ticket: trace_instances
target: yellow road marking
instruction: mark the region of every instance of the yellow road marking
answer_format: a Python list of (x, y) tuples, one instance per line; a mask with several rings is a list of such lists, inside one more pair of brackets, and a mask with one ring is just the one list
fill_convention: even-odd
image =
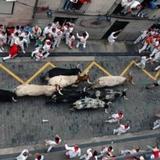
[(104, 68), (95, 61), (92, 61), (84, 70), (81, 74), (83, 75), (88, 73), (92, 67), (96, 66), (97, 67), (103, 72), (108, 75), (111, 76), (111, 74)]
[(143, 72), (153, 80), (156, 80), (156, 77), (152, 76), (149, 72), (144, 69), (142, 69)]
[[(48, 62), (44, 65), (35, 73), (27, 80), (25, 81), (23, 80), (19, 77), (12, 71), (2, 64), (0, 64), (0, 69), (4, 70), (7, 73), (14, 78), (14, 79), (23, 84), (24, 83), (30, 83), (37, 77), (46, 69), (49, 67), (53, 68), (56, 67), (53, 63), (49, 62)], [(82, 71), (81, 75), (88, 73), (91, 69), (92, 67), (96, 66), (98, 68), (107, 75), (109, 76), (113, 75), (112, 74), (108, 72), (105, 68), (100, 65), (95, 61), (93, 61), (89, 63), (86, 68)], [(143, 73), (153, 80), (157, 80), (158, 79), (160, 75), (160, 71), (159, 71), (154, 75), (156, 76), (154, 76), (148, 72), (148, 71), (144, 69), (144, 71), (142, 68)], [(130, 69), (137, 63), (133, 60), (132, 60), (122, 72), (120, 75), (120, 76), (124, 76), (129, 70)]]
[(120, 76), (124, 76), (132, 66), (132, 64), (133, 66), (135, 62), (132, 60), (128, 65), (123, 71), (120, 75)]
[(160, 69), (155, 76), (156, 80), (160, 77)]
[(88, 73), (93, 66), (94, 65), (94, 61), (92, 61), (92, 62), (88, 64), (86, 68), (82, 71), (81, 75), (88, 74)]
[(11, 76), (19, 82), (23, 84), (25, 82), (23, 80), (14, 73), (12, 72), (14, 71), (12, 71), (6, 67), (2, 64), (0, 64), (0, 68), (2, 69)]
[(25, 83), (28, 83), (26, 84), (30, 83), (36, 78), (46, 69), (49, 67), (50, 67), (54, 68), (55, 66), (55, 65), (49, 62), (47, 63), (40, 68), (37, 72), (32, 75), (33, 76), (29, 78)]
[(96, 62), (94, 62), (94, 66), (95, 65), (102, 71), (109, 76), (112, 76), (112, 74), (111, 74), (104, 68)]

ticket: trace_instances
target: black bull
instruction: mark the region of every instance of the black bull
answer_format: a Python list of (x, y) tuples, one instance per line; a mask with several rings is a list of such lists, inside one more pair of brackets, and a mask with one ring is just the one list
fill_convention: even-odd
[(72, 103), (80, 99), (87, 97), (93, 98), (97, 98), (97, 97), (107, 103), (107, 102), (111, 102), (115, 100), (119, 97), (123, 97), (126, 98), (126, 90), (116, 90), (102, 89), (98, 90), (96, 89), (92, 90), (88, 90), (86, 91), (85, 89), (81, 90), (77, 90), (74, 88), (70, 88), (62, 90), (62, 94), (64, 95), (61, 95), (57, 93), (52, 96), (47, 102), (48, 104), (55, 103)]
[(16, 99), (17, 97), (15, 93), (11, 91), (0, 89), (0, 102), (16, 102)]

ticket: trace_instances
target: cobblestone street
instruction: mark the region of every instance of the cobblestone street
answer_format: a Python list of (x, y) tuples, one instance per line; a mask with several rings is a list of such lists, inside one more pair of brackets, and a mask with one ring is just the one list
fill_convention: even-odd
[[(58, 134), (65, 139), (81, 139), (99, 136), (103, 136), (112, 134), (112, 130), (117, 126), (104, 123), (104, 122), (108, 115), (104, 111), (104, 109), (83, 111), (70, 112), (70, 104), (48, 105), (45, 104), (46, 98), (42, 97), (33, 98), (27, 97), (19, 99), (18, 103), (0, 103), (0, 130), (1, 134), (0, 141), (0, 147), (9, 147), (13, 146), (34, 144), (41, 143), (47, 138), (52, 138), (54, 134)], [(125, 112), (125, 121), (129, 121), (131, 125), (131, 132), (140, 131), (150, 129), (155, 113), (159, 111), (160, 97), (160, 91), (158, 87), (152, 90), (146, 90), (143, 86), (154, 81), (140, 69), (133, 65), (127, 72), (129, 71), (133, 74), (135, 85), (126, 84), (123, 86), (115, 88), (128, 88), (127, 95), (129, 100), (120, 99), (114, 103), (111, 112), (121, 110)], [(77, 60), (72, 59), (65, 61), (51, 61), (54, 65), (67, 68), (76, 66), (79, 63), (83, 69), (89, 64), (91, 63), (91, 59), (95, 59), (97, 63), (113, 75), (120, 75), (125, 69), (131, 61), (138, 57), (122, 57), (118, 56), (114, 57), (110, 56), (105, 57), (89, 58), (82, 62)], [(47, 62), (34, 62), (22, 60), (18, 62), (12, 62), (3, 64), (23, 80), (27, 80)], [(20, 83), (1, 69), (0, 72), (0, 87), (4, 89), (14, 89)], [(106, 75), (95, 66), (94, 66), (90, 71), (91, 80), (95, 80), (99, 76)], [(145, 69), (154, 77), (156, 73), (152, 71), (150, 67)], [(40, 84), (39, 76), (31, 82)], [(48, 119), (49, 123), (42, 123), (42, 119)]]

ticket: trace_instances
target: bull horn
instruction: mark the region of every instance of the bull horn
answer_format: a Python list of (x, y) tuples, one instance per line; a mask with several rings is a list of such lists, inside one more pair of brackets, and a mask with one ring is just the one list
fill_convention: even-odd
[(55, 85), (56, 87), (57, 92), (61, 95), (63, 95), (62, 91), (61, 93), (62, 88), (58, 85)]
[(56, 95), (54, 93), (51, 98), (52, 98), (52, 99), (56, 97)]
[(83, 90), (83, 92), (86, 92), (86, 89), (88, 88), (84, 87)]
[(128, 97), (126, 96), (122, 97), (125, 99), (123, 100), (128, 100)]
[(94, 83), (90, 81), (88, 77), (87, 82), (88, 84), (92, 84)]
[(61, 95), (63, 95), (63, 94), (60, 89), (58, 89), (58, 93)]

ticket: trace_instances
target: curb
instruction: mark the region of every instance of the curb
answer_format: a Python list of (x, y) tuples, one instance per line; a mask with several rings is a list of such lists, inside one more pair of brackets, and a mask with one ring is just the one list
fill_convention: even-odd
[[(63, 145), (60, 146), (55, 148), (54, 151), (55, 152), (65, 151), (64, 145), (65, 144), (67, 144), (72, 145), (77, 144), (82, 148), (90, 147), (94, 147), (101, 146), (109, 144), (115, 144), (127, 142), (132, 141), (148, 139), (155, 138), (160, 138), (160, 131), (159, 129), (157, 130), (148, 130), (140, 132), (130, 133), (118, 136), (113, 136), (95, 137), (90, 139), (72, 140), (64, 141)], [(4, 159), (3, 158), (12, 156), (12, 158), (22, 151), (23, 149), (27, 149), (31, 152), (39, 152), (43, 153), (46, 151), (46, 147), (42, 144), (36, 144), (34, 145), (30, 145), (13, 147), (9, 148), (0, 149), (0, 159)]]

